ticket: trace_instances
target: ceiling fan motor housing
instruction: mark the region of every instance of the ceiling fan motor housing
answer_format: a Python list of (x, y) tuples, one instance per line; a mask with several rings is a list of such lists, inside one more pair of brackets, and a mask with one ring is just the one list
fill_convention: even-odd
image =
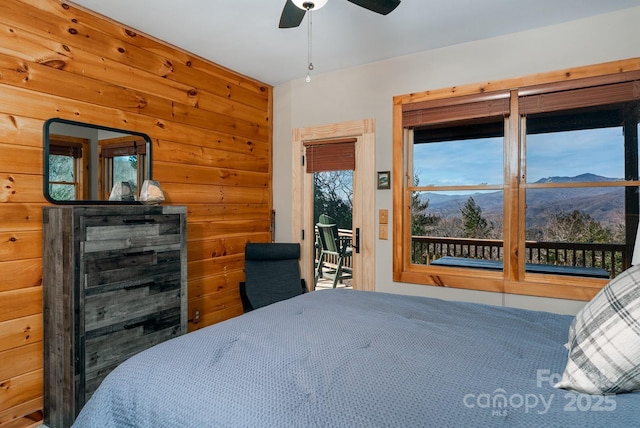
[[(299, 26), (303, 19), (307, 11), (317, 10), (325, 6), (328, 0), (286, 0), (279, 24), (279, 28), (293, 28)], [(351, 3), (379, 14), (386, 15), (392, 11), (400, 4), (401, 0), (346, 0)]]

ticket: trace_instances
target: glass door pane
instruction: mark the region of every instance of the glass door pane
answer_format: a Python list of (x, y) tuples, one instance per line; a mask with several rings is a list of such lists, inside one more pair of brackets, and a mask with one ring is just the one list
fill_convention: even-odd
[[(316, 289), (327, 288), (332, 288), (335, 282), (336, 287), (350, 287), (353, 274), (352, 252), (353, 232), (352, 228), (353, 208), (353, 170), (343, 170), (339, 171), (324, 171), (314, 173), (314, 223), (326, 223), (327, 218), (336, 228), (324, 228), (325, 236), (320, 236), (323, 232), (322, 228), (316, 227), (315, 263), (316, 277)], [(336, 232), (335, 248), (327, 248), (331, 243), (327, 243), (330, 229)], [(337, 274), (338, 279), (334, 281)]]

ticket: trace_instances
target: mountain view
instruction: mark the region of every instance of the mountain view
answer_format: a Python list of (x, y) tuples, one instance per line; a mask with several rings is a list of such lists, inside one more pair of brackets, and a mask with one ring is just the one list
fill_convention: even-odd
[[(624, 217), (624, 188), (596, 187), (590, 188), (571, 188), (527, 189), (527, 228), (536, 228), (543, 225), (548, 214), (577, 210), (588, 215), (594, 220), (605, 226), (620, 224)], [(429, 200), (428, 212), (442, 217), (459, 216), (461, 208), (471, 196), (482, 211), (482, 215), (489, 220), (501, 220), (503, 216), (503, 191), (490, 191), (471, 194), (446, 195), (439, 192), (425, 192), (421, 194), (422, 201)], [(541, 179), (536, 183), (566, 183), (602, 181), (619, 181), (623, 179), (604, 177), (592, 174), (583, 174), (573, 177), (549, 177)]]

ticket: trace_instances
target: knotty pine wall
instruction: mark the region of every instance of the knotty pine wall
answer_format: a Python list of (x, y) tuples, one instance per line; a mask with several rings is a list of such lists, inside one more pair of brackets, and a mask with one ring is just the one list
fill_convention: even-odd
[[(188, 206), (188, 259), (189, 331), (242, 314), (237, 283), (243, 279), (243, 252), (246, 241), (269, 241), (272, 204), (272, 88), (151, 38), (91, 12), (57, 0), (1, 0), (0, 5), (0, 426), (33, 426), (41, 419), (43, 378), (42, 274), (41, 207), (47, 203), (42, 194), (43, 122), (56, 117), (147, 133), (152, 138), (153, 177), (161, 182), (167, 203)], [(198, 310), (199, 320), (192, 319)]]

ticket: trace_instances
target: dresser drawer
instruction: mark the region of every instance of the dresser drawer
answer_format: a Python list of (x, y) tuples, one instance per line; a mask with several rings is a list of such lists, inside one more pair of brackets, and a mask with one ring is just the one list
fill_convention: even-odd
[(179, 248), (181, 240), (180, 215), (142, 215), (140, 216), (87, 216), (82, 218), (81, 225), (84, 232), (80, 250), (82, 254), (109, 252), (137, 252), (151, 250), (160, 251)]
[(140, 317), (175, 308), (179, 308), (181, 303), (181, 291), (180, 272), (175, 272), (173, 281), (165, 276), (163, 281), (148, 277), (140, 279), (138, 283), (128, 281), (128, 286), (114, 289), (104, 288), (95, 288), (87, 291), (84, 303), (84, 330), (88, 333), (94, 330), (112, 326), (117, 329), (127, 328), (129, 324), (137, 322)]
[(180, 307), (142, 316), (117, 324), (86, 332), (84, 339), (85, 387), (85, 398), (88, 400), (105, 376), (121, 363), (130, 357), (152, 346), (177, 336), (181, 333)]
[[(163, 282), (181, 271), (181, 253), (179, 244), (175, 244), (176, 249), (173, 245), (157, 248), (134, 248), (123, 250), (102, 251), (84, 254), (81, 274), (84, 280), (84, 288), (100, 287), (104, 290), (134, 286), (139, 283), (141, 278), (147, 278), (148, 283), (150, 278), (158, 282)], [(99, 292), (95, 289), (92, 293)]]
[[(126, 215), (86, 215), (81, 220), (85, 235), (84, 239), (88, 241), (96, 241), (107, 240), (116, 238), (141, 237), (148, 233), (156, 235), (178, 235), (181, 233), (180, 228), (180, 214), (128, 214)], [(125, 235), (133, 231), (134, 235)]]

